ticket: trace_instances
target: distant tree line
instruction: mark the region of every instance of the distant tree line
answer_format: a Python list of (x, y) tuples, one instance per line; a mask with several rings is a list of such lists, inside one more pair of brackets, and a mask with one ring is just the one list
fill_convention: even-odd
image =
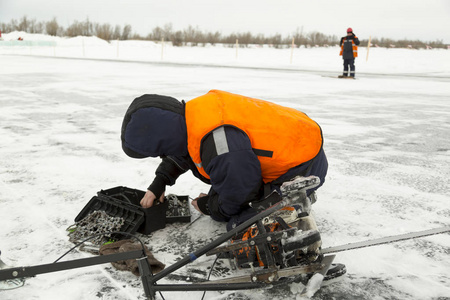
[[(422, 48), (447, 48), (447, 45), (443, 43), (443, 40), (432, 41), (430, 42), (425, 42), (418, 40), (409, 40), (405, 39), (401, 40), (394, 40), (386, 38), (376, 38), (371, 40), (371, 47), (397, 48), (421, 49)], [(365, 46), (368, 45), (368, 39), (363, 39), (359, 41), (361, 41), (361, 45)]]
[[(22, 31), (30, 33), (44, 33), (54, 36), (66, 36), (70, 37), (81, 36), (96, 36), (107, 41), (114, 40), (135, 40), (170, 41), (175, 46), (204, 46), (207, 44), (227, 44), (233, 47), (237, 39), (241, 47), (246, 47), (251, 44), (256, 45), (271, 45), (276, 48), (284, 48), (290, 46), (294, 37), (295, 46), (317, 46), (322, 47), (338, 45), (341, 38), (335, 35), (326, 35), (316, 31), (307, 33), (303, 33), (303, 28), (299, 29), (287, 36), (283, 36), (280, 34), (275, 34), (267, 36), (263, 34), (253, 34), (250, 32), (232, 33), (224, 36), (220, 31), (211, 32), (201, 30), (197, 27), (189, 26), (182, 30), (174, 30), (172, 24), (168, 23), (161, 27), (154, 27), (146, 37), (132, 32), (132, 26), (127, 24), (123, 26), (117, 25), (113, 26), (107, 23), (101, 24), (92, 22), (88, 19), (82, 22), (76, 21), (66, 28), (59, 25), (56, 18), (46, 22), (39, 22), (34, 19), (30, 19), (25, 16), (18, 20), (13, 19), (8, 23), (0, 23), (0, 28), (2, 32), (6, 33), (14, 31)], [(417, 40), (395, 40), (382, 38), (380, 39), (375, 38), (371, 40), (371, 44), (376, 47), (399, 48), (447, 48), (441, 39), (434, 42), (425, 42)], [(361, 39), (361, 46), (366, 46), (368, 43), (368, 39)]]
[(23, 31), (29, 33), (38, 33), (47, 34), (53, 36), (66, 36), (70, 37), (83, 36), (96, 36), (105, 40), (126, 40), (131, 38), (132, 29), (131, 25), (126, 25), (122, 28), (120, 25), (112, 26), (109, 24), (104, 24), (94, 23), (87, 19), (83, 22), (74, 21), (69, 27), (65, 28), (59, 25), (56, 18), (54, 18), (50, 21), (44, 22), (39, 22), (34, 19), (30, 19), (25, 16), (18, 20), (13, 19), (8, 23), (0, 23), (0, 28), (3, 33), (6, 33), (14, 31)]
[(183, 46), (187, 45), (194, 46), (203, 46), (206, 44), (228, 44), (233, 47), (237, 39), (240, 46), (247, 46), (251, 44), (256, 45), (271, 45), (276, 48), (280, 48), (290, 46), (294, 37), (295, 45), (305, 45), (322, 46), (333, 45), (339, 42), (338, 37), (324, 34), (319, 32), (313, 32), (305, 34), (298, 29), (292, 34), (284, 37), (280, 34), (276, 34), (267, 36), (263, 34), (253, 34), (249, 32), (233, 33), (224, 35), (218, 31), (213, 32), (203, 31), (197, 27), (189, 26), (185, 29), (175, 31), (170, 23), (160, 27), (156, 27), (145, 37), (134, 35), (134, 39), (140, 39), (160, 41), (162, 40), (169, 41), (175, 46)]

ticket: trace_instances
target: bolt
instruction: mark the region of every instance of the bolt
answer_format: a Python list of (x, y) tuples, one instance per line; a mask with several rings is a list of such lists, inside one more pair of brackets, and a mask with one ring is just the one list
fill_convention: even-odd
[(267, 238), (268, 243), (269, 242), (273, 239), (269, 236)]
[(254, 246), (255, 245), (255, 241), (251, 240), (253, 241), (250, 241), (250, 245)]
[(253, 282), (257, 281), (257, 277), (255, 276), (253, 276), (252, 279), (252, 281), (255, 281)]
[(19, 273), (17, 271), (13, 271), (12, 275), (15, 277), (17, 277)]

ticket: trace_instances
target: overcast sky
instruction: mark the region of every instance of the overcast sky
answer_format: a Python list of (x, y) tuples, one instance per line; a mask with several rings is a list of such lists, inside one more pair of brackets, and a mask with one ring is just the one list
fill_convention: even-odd
[(66, 28), (75, 20), (83, 21), (88, 17), (92, 22), (107, 23), (118, 25), (130, 24), (135, 32), (146, 36), (154, 27), (172, 23), (174, 30), (181, 30), (189, 25), (198, 26), (201, 30), (216, 31), (226, 34), (233, 32), (246, 32), (270, 34), (279, 33), (285, 36), (303, 27), (303, 32), (307, 33), (317, 31), (327, 34), (341, 36), (345, 35), (347, 27), (352, 27), (359, 38), (365, 39), (369, 37), (401, 39), (420, 39), (424, 41), (442, 40), (446, 43), (450, 43), (450, 0), (291, 0), (0, 0), (0, 22), (8, 22), (12, 19), (20, 19), (25, 15), (29, 18), (39, 21), (47, 21), (55, 17), (62, 26)]

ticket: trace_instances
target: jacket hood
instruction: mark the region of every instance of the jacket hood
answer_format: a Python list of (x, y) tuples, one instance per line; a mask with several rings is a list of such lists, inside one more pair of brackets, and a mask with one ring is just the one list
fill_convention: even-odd
[(170, 155), (177, 156), (183, 156), (187, 155), (187, 132), (184, 114), (184, 104), (174, 98), (160, 95), (150, 95), (146, 94), (134, 100), (129, 107), (123, 119), (121, 134), (122, 148), (127, 155), (134, 158), (140, 158), (164, 156)]

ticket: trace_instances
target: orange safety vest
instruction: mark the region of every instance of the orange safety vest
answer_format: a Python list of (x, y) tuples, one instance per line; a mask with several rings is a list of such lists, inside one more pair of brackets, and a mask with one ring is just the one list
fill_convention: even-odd
[[(354, 58), (358, 57), (358, 46), (355, 44), (353, 39), (350, 41), (352, 42), (353, 56)], [(344, 43), (347, 38), (344, 38), (344, 41), (342, 43), (340, 53), (339, 55), (342, 56), (343, 54), (344, 47)], [(357, 38), (356, 35), (355, 38)]]
[(273, 181), (285, 173), (290, 169), (314, 158), (322, 148), (323, 139), (321, 129), (318, 124), (311, 119), (305, 114), (297, 110), (265, 101), (217, 90), (212, 90), (207, 94), (186, 102), (185, 114), (188, 140), (188, 151), (198, 170), (206, 178), (211, 179), (202, 166), (200, 149), (202, 140), (208, 133), (221, 126), (233, 126), (245, 132), (249, 138), (253, 149), (261, 164), (262, 176), (265, 183)]

